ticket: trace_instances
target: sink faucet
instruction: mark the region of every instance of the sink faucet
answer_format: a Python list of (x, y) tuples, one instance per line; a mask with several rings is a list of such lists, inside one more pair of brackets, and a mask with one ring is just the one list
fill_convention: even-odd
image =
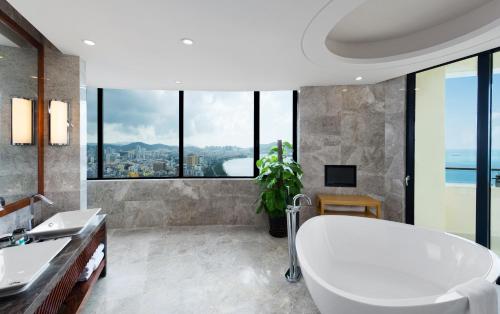
[(301, 207), (300, 202), (303, 198), (305, 200), (308, 207), (312, 205), (311, 199), (307, 195), (303, 194), (296, 194), (293, 199), (293, 205), (288, 205), (286, 210), (287, 216), (288, 248), (289, 246), (289, 268), (285, 275), (287, 282), (298, 282), (301, 277), (301, 271), (298, 265), (298, 261), (295, 243), (295, 241), (298, 223), (297, 218), (297, 213), (299, 213)]
[(29, 204), (30, 209), (30, 213), (31, 217), (30, 217), (28, 230), (31, 230), (34, 226), (34, 215), (35, 217), (34, 209), (34, 205), (35, 199), (38, 199), (47, 204), (51, 206), (54, 204), (53, 201), (52, 201), (43, 195), (41, 194), (35, 194), (30, 197), (30, 206)]
[(3, 211), (4, 209), (5, 203), (6, 203), (4, 198), (2, 197), (0, 197), (0, 211)]

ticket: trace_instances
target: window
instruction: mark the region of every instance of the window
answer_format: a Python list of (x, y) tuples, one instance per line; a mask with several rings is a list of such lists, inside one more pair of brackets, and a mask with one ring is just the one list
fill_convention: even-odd
[(254, 92), (202, 92), (192, 91), (184, 93), (184, 176), (189, 177), (252, 177), (254, 173), (254, 151), (253, 147), (254, 141)]
[(475, 238), (476, 188), (477, 125), (477, 57), (467, 59), (431, 69), (416, 74), (415, 113), (415, 224), (454, 233), (472, 240)]
[(97, 134), (98, 130), (97, 119), (97, 88), (92, 88), (88, 87), (86, 92), (87, 110), (87, 178), (98, 178), (98, 167)]
[(282, 140), (293, 144), (294, 124), (293, 126), (294, 108), (294, 91), (266, 91), (260, 93), (260, 155), (262, 156), (268, 153), (271, 147), (276, 146), (278, 140)]
[(407, 110), (406, 211), (406, 222), (451, 232), (473, 240), (498, 252), (500, 251), (499, 211), (500, 163), (498, 138), (500, 86), (498, 82), (500, 47), (468, 57), (407, 75)]
[(261, 154), (265, 154), (280, 139), (295, 144), (296, 130), (297, 91), (257, 92), (157, 91), (105, 89), (87, 88), (88, 106), (88, 179), (180, 178), (185, 177), (215, 178), (234, 177), (254, 177), (258, 170), (254, 164)]
[(168, 91), (152, 91), (103, 89), (103, 176), (107, 178), (148, 177), (178, 177), (179, 160), (178, 137), (178, 122), (179, 118), (178, 92)]

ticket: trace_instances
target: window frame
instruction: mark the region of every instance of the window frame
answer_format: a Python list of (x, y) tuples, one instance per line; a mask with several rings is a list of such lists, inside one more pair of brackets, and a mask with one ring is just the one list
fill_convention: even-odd
[(440, 64), (419, 70), (406, 75), (406, 152), (405, 220), (406, 224), (415, 224), (414, 217), (415, 212), (414, 201), (415, 185), (414, 187), (415, 169), (415, 130), (416, 74), (471, 58), (477, 57), (477, 125), (476, 191), (476, 213), (475, 234), (477, 243), (489, 248), (491, 243), (491, 141), (492, 80), (493, 76), (493, 54), (500, 52), (500, 47), (497, 47)]
[[(103, 88), (97, 88), (97, 177), (87, 178), (88, 181), (123, 180), (147, 180), (151, 179), (155, 180), (162, 179), (162, 180), (183, 179), (252, 179), (258, 176), (259, 172), (255, 162), (260, 158), (260, 91), (254, 91), (253, 113), (254, 115), (253, 138), (254, 152), (253, 157), (254, 168), (252, 176), (184, 176), (184, 162), (184, 90), (178, 90), (179, 95), (178, 99), (179, 113), (179, 170), (177, 176), (167, 177), (104, 177), (103, 170), (103, 156), (104, 136), (103, 127), (104, 123), (103, 114), (104, 103)], [(293, 95), (292, 100), (292, 120), (293, 135), (292, 139), (293, 143), (293, 159), (297, 161), (297, 149), (298, 145), (297, 126), (298, 98), (298, 90), (291, 90)]]

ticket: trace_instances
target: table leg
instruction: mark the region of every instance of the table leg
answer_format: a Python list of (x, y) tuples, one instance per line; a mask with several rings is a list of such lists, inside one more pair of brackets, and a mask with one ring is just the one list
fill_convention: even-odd
[(377, 204), (376, 209), (376, 213), (377, 219), (380, 219), (381, 217), (381, 204)]

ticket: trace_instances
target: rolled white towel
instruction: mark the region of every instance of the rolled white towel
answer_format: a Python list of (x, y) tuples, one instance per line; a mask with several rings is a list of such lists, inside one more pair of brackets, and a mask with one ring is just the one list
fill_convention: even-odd
[(468, 298), (468, 314), (494, 314), (498, 313), (498, 305), (497, 294), (495, 286), (491, 283), (482, 278), (476, 278), (456, 287), (454, 290), (463, 296)]
[(104, 244), (102, 243), (100, 243), (97, 248), (95, 252), (94, 253), (94, 254), (98, 252), (103, 252), (104, 248)]
[(92, 258), (94, 267), (93, 270), (96, 270), (100, 264), (104, 257), (104, 252), (100, 251), (102, 252), (98, 252), (98, 254), (93, 256)]
[(87, 281), (90, 277), (95, 269), (99, 266), (101, 262), (104, 257), (104, 244), (101, 243), (94, 252), (92, 256), (87, 263), (84, 269), (80, 275), (78, 279), (78, 281)]

